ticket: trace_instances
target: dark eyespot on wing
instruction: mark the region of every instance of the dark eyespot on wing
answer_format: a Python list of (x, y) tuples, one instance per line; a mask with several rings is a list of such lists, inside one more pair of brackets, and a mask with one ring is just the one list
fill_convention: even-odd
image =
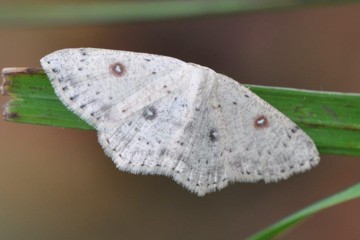
[(126, 69), (124, 65), (122, 63), (118, 62), (117, 62), (115, 63), (114, 63), (109, 66), (110, 72), (112, 74), (117, 77), (121, 77), (122, 76), (126, 73)]
[(256, 129), (258, 129), (267, 128), (269, 125), (269, 121), (267, 117), (263, 115), (258, 115), (260, 116), (256, 117), (253, 124)]
[(151, 106), (150, 107), (146, 107), (143, 112), (142, 115), (143, 116), (145, 120), (154, 120), (157, 116), (157, 109), (156, 111), (155, 107)]

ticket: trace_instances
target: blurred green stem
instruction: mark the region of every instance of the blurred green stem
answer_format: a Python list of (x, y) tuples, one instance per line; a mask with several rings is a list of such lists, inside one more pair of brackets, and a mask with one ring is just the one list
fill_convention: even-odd
[(360, 2), (357, 0), (265, 0), (260, 1), (250, 0), (215, 0), (209, 1), (195, 0), (193, 1), (145, 1), (141, 2), (137, 1), (121, 2), (112, 1), (85, 3), (80, 4), (76, 3), (62, 3), (52, 4), (48, 3), (44, 4), (2, 4), (0, 11), (0, 25), (7, 26), (61, 25), (113, 23), (146, 21), (155, 20), (163, 20), (205, 16), (214, 15), (224, 15), (257, 11), (288, 9), (293, 9), (312, 6), (324, 6), (338, 4), (346, 4)]
[[(300, 222), (305, 219), (320, 211), (347, 201), (355, 199), (360, 197), (360, 183), (359, 183), (347, 189), (332, 196), (322, 200), (303, 209), (266, 228), (252, 236), (247, 239), (250, 240), (256, 240), (273, 239), (293, 227)], [(343, 235), (346, 236), (346, 234)]]

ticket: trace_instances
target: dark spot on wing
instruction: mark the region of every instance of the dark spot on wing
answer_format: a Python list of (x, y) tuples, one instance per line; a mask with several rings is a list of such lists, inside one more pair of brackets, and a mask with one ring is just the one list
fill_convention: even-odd
[(218, 139), (219, 138), (217, 129), (215, 128), (211, 128), (209, 132), (209, 135), (208, 135), (211, 142), (216, 142)]
[(221, 105), (219, 104), (216, 106), (212, 106), (213, 109), (217, 109), (221, 108)]
[(299, 128), (300, 127), (296, 126), (292, 128), (291, 131), (292, 133), (296, 133), (299, 129)]
[(80, 107), (81, 108), (83, 109), (84, 108), (88, 105), (92, 103), (96, 102), (96, 100), (92, 100), (86, 103), (81, 104)]
[(79, 49), (81, 55), (86, 56), (87, 54), (87, 50), (83, 48), (81, 49)]
[(258, 129), (267, 128), (269, 125), (269, 121), (267, 117), (263, 115), (259, 115), (261, 116), (256, 117), (254, 121), (254, 124), (253, 124), (256, 129)]
[(161, 148), (159, 154), (160, 157), (164, 155), (166, 151), (166, 149), (165, 148)]
[(152, 120), (156, 118), (157, 116), (157, 112), (155, 108), (156, 107), (151, 106), (150, 107), (146, 107), (143, 112), (142, 115), (143, 116), (145, 120)]
[(78, 96), (79, 95), (75, 95), (69, 98), (71, 101), (77, 100), (76, 99)]
[(110, 68), (110, 72), (117, 77), (120, 77), (124, 75), (126, 71), (125, 66), (121, 63), (117, 62), (112, 64), (111, 64), (109, 68)]

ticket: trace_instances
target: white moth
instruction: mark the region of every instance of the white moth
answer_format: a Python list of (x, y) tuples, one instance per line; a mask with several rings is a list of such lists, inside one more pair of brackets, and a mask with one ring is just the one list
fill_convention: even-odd
[(294, 123), (277, 110), (239, 83), (208, 68), (169, 57), (133, 52), (86, 48), (60, 50), (50, 54), (41, 59), (41, 64), (51, 81), (57, 95), (66, 106), (95, 128), (98, 132), (99, 141), (105, 152), (115, 163), (119, 169), (133, 173), (170, 175), (174, 180), (200, 196), (223, 188), (231, 182), (255, 182), (261, 180), (272, 182), (287, 178), (293, 174), (307, 170), (319, 162), (319, 154), (312, 140)]

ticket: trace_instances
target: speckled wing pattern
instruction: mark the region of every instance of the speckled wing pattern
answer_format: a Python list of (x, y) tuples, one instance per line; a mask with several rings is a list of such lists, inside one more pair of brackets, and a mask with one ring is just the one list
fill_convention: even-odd
[(115, 163), (119, 169), (133, 173), (166, 175), (200, 196), (223, 188), (231, 182), (253, 182), (261, 180), (272, 182), (287, 178), (295, 173), (306, 171), (319, 162), (319, 154), (312, 140), (294, 123), (277, 110), (239, 83), (206, 67), (184, 62), (174, 58), (142, 53), (88, 48), (58, 50), (41, 59), (41, 64), (51, 81), (57, 95), (67, 107), (98, 130), (99, 141), (105, 152)]

